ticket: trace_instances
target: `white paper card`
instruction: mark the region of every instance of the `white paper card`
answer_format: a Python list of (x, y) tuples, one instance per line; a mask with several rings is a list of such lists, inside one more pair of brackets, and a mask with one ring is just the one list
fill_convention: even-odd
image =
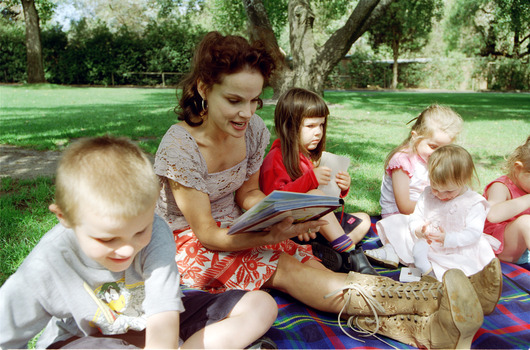
[(327, 152), (323, 152), (321, 158), (319, 166), (325, 166), (331, 168), (331, 178), (330, 182), (326, 185), (320, 185), (318, 188), (323, 191), (326, 195), (330, 196), (339, 197), (341, 192), (341, 190), (338, 186), (335, 180), (336, 174), (341, 171), (347, 171), (350, 163), (350, 159), (348, 157), (342, 156)]
[(420, 281), (422, 275), (420, 270), (418, 268), (410, 267), (402, 267), (400, 274), (399, 281), (402, 282), (411, 282)]

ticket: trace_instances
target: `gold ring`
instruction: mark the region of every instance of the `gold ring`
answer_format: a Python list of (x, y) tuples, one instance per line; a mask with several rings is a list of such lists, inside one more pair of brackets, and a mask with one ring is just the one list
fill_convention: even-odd
[(311, 234), (311, 229), (308, 229), (308, 234)]

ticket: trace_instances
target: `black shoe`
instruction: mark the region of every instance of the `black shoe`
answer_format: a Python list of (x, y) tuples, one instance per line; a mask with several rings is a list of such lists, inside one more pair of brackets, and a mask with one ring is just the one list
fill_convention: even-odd
[(263, 336), (248, 346), (246, 349), (278, 349), (277, 345), (276, 344), (273, 340), (267, 337)]
[(368, 260), (361, 246), (357, 245), (354, 251), (347, 252), (341, 253), (343, 262), (341, 272), (347, 272), (351, 271), (358, 272), (363, 274), (376, 275), (380, 275), (373, 267)]
[(343, 259), (340, 253), (335, 250), (328, 244), (323, 244), (316, 241), (312, 241), (311, 245), (314, 256), (320, 259), (323, 265), (330, 270), (336, 272), (340, 271), (343, 265)]

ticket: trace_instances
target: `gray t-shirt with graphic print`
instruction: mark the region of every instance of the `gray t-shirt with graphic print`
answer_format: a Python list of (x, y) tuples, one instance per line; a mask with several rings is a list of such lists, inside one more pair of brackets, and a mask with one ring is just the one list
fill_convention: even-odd
[(138, 253), (130, 267), (122, 272), (111, 272), (84, 254), (78, 244), (74, 231), (59, 224), (47, 233), (43, 237), (16, 272), (0, 287), (0, 348), (24, 348), (31, 339), (46, 326), (45, 330), (38, 340), (37, 347), (43, 348), (57, 341), (64, 340), (74, 336), (85, 336), (97, 333), (110, 334), (122, 334), (130, 330), (145, 330), (147, 317), (165, 311), (184, 311), (179, 284), (180, 279), (175, 261), (175, 245), (173, 237), (166, 223), (159, 217), (155, 215), (152, 237), (150, 243)]

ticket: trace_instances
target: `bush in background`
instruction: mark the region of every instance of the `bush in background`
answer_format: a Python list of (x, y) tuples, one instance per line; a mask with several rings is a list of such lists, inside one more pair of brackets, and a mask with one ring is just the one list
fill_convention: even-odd
[[(146, 72), (171, 72), (184, 73), (188, 71), (193, 49), (204, 33), (196, 28), (186, 20), (180, 21), (170, 20), (150, 23), (142, 34), (135, 33), (124, 26), (112, 33), (103, 22), (90, 27), (85, 20), (81, 20), (66, 34), (59, 26), (42, 28), (42, 39), (45, 74), (46, 80), (51, 83), (62, 84), (120, 85), (124, 84), (145, 85), (155, 85), (161, 82), (161, 77), (131, 73)], [(2, 48), (0, 55), (0, 82), (24, 82), (26, 78), (26, 55), (24, 26), (3, 22), (0, 26), (0, 44)], [(175, 84), (181, 76), (174, 76), (166, 81), (170, 84)]]
[(0, 81), (9, 83), (25, 81), (27, 78), (26, 67), (25, 29), (23, 25), (9, 24), (4, 20), (0, 20)]
[(497, 91), (530, 90), (530, 65), (520, 59), (516, 59), (504, 57), (499, 57), (495, 60), (482, 60), (478, 70), (478, 72), (486, 75), (489, 89)]
[[(423, 63), (400, 63), (399, 68), (398, 88), (414, 88), (458, 90), (530, 91), (530, 65), (522, 59), (517, 59), (502, 57), (494, 60), (490, 58), (468, 58), (463, 53), (451, 52), (446, 56), (436, 56)], [(392, 77), (392, 68), (388, 61), (382, 61), (371, 55), (364, 53), (355, 53), (340, 62), (328, 77), (327, 84), (327, 89), (350, 89), (374, 87), (379, 88), (390, 88)]]

